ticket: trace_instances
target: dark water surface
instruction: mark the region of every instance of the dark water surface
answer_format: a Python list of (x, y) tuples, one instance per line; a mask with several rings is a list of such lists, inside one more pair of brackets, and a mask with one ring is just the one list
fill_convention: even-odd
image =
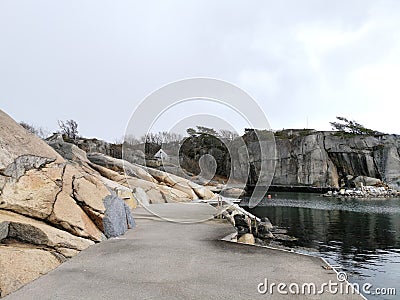
[(295, 247), (298, 252), (304, 252), (318, 255), (323, 257), (333, 265), (340, 265), (347, 274), (350, 282), (362, 284), (367, 282), (373, 284), (372, 292), (376, 288), (396, 288), (397, 296), (386, 296), (368, 295), (367, 299), (400, 299), (400, 199), (382, 199), (376, 200), (354, 199), (342, 200), (331, 198), (325, 198), (317, 194), (293, 193), (272, 193), (272, 199), (265, 199), (255, 208), (248, 210), (259, 217), (267, 216), (275, 226), (287, 229), (289, 235), (299, 239), (295, 242), (288, 242), (287, 246)]

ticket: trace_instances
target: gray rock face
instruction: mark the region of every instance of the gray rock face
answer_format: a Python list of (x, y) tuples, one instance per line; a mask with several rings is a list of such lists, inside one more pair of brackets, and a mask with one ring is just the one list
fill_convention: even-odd
[(337, 170), (324, 147), (324, 133), (318, 133), (302, 137), (296, 137), (291, 140), (277, 140), (277, 162), (274, 176), (272, 184), (277, 185), (291, 185), (320, 186), (325, 187), (330, 186), (334, 187), (337, 186), (338, 178)]
[(114, 192), (113, 194), (106, 197), (103, 201), (106, 208), (105, 215), (103, 219), (104, 234), (105, 234), (107, 238), (114, 237), (124, 234), (128, 229), (135, 227), (135, 223), (133, 218), (131, 212), (130, 208), (126, 205), (124, 201), (117, 196)]
[(7, 237), (8, 237), (9, 229), (9, 222), (1, 222), (0, 225), (0, 241), (1, 241)]
[(148, 196), (145, 191), (141, 188), (139, 187), (137, 187), (133, 189), (133, 194), (135, 198), (139, 203), (139, 204), (143, 206), (147, 206), (150, 205), (150, 201)]
[[(369, 181), (381, 180), (396, 189), (400, 190), (400, 137), (395, 135), (371, 136), (338, 136), (330, 132), (314, 132), (304, 136), (296, 136), (292, 138), (276, 138), (276, 144), (277, 160), (272, 185), (295, 186), (327, 187), (340, 187), (341, 179), (346, 180), (347, 175), (358, 176), (370, 177)], [(259, 165), (257, 159), (259, 150), (254, 145), (258, 142), (249, 139), (247, 149), (236, 149), (238, 159), (247, 151), (250, 158), (250, 184), (258, 181)], [(240, 159), (231, 163), (242, 173), (244, 166), (240, 166)]]
[(354, 182), (356, 187), (359, 188), (360, 188), (363, 186), (379, 186), (383, 184), (381, 180), (376, 178), (372, 178), (367, 176), (359, 176), (355, 178), (354, 177), (353, 182)]
[(393, 188), (400, 190), (400, 155), (399, 146), (394, 145), (390, 145), (386, 147), (381, 147), (374, 151), (374, 159), (376, 163), (379, 172), (383, 181), (389, 184)]
[(53, 162), (56, 159), (51, 159), (43, 157), (31, 155), (22, 155), (15, 159), (14, 162), (7, 166), (4, 171), (0, 172), (1, 174), (14, 179), (18, 180), (21, 176), (25, 174), (26, 171), (33, 169), (38, 169), (44, 166), (49, 163)]
[(48, 144), (55, 150), (64, 158), (71, 161), (80, 162), (88, 162), (88, 160), (84, 151), (73, 144), (58, 140), (54, 141), (48, 141)]
[(121, 159), (114, 158), (109, 156), (107, 156), (101, 153), (88, 153), (87, 156), (89, 160), (93, 163), (121, 173), (125, 173), (127, 176), (131, 176), (151, 182), (156, 182), (156, 180), (141, 166), (134, 164), (128, 162)]

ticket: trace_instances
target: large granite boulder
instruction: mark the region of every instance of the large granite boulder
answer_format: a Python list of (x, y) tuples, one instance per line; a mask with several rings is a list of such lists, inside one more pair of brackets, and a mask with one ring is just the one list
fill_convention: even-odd
[(157, 182), (142, 166), (119, 159), (108, 156), (101, 153), (88, 153), (87, 156), (89, 160), (93, 163), (104, 167), (128, 176), (134, 177), (148, 181), (153, 182)]
[(94, 242), (80, 237), (75, 236), (65, 231), (56, 228), (41, 221), (39, 221), (8, 211), (0, 210), (0, 224), (3, 224), (3, 236), (2, 240), (7, 239), (15, 239), (30, 244), (46, 246), (53, 249), (60, 254), (66, 257), (74, 256), (77, 252), (86, 248), (94, 244)]
[[(6, 295), (27, 282), (50, 270), (66, 259), (75, 255), (80, 251), (108, 237), (120, 235), (135, 225), (129, 208), (119, 196), (103, 182), (103, 178), (99, 172), (91, 168), (84, 152), (75, 146), (57, 139), (48, 142), (58, 151), (56, 151), (40, 138), (30, 133), (0, 110), (0, 269), (0, 295)], [(16, 266), (7, 262), (14, 260), (17, 264), (24, 263), (24, 268), (15, 271)]]
[(0, 298), (7, 295), (33, 280), (57, 267), (61, 262), (57, 257), (50, 252), (36, 247), (29, 247), (23, 244), (13, 245), (4, 245), (0, 244)]
[(77, 146), (71, 143), (65, 142), (61, 136), (60, 138), (60, 134), (55, 134), (57, 135), (54, 135), (50, 138), (46, 140), (48, 144), (60, 154), (64, 159), (80, 163), (88, 163), (89, 161), (86, 156), (86, 152), (81, 149)]
[(91, 153), (86, 155), (90, 161), (89, 165), (103, 176), (113, 181), (130, 188), (134, 189), (138, 187), (142, 189), (147, 193), (148, 199), (143, 200), (145, 206), (148, 200), (150, 204), (155, 203), (180, 202), (186, 202), (198, 199), (211, 199), (216, 196), (208, 188), (195, 183), (187, 179), (152, 168), (148, 168), (119, 159), (113, 158), (100, 153)]
[(103, 220), (104, 230), (106, 234), (107, 238), (119, 236), (123, 234), (129, 229), (135, 227), (135, 223), (131, 214), (131, 211), (128, 205), (120, 200), (120, 198), (114, 193), (108, 196), (104, 199), (104, 204), (106, 208), (106, 212), (105, 216)]

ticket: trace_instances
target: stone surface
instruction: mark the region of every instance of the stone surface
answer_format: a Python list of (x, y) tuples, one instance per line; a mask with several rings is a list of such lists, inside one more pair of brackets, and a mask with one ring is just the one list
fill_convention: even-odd
[(44, 157), (29, 155), (23, 155), (16, 158), (13, 163), (9, 165), (1, 172), (4, 176), (11, 177), (14, 179), (18, 180), (24, 175), (26, 171), (33, 169), (38, 169), (54, 161), (55, 159), (48, 158)]
[(254, 234), (248, 233), (244, 234), (238, 239), (239, 244), (240, 243), (242, 243), (254, 245), (255, 243), (255, 239), (253, 235)]
[(48, 144), (55, 150), (65, 159), (76, 162), (82, 163), (88, 163), (89, 161), (86, 156), (86, 152), (81, 149), (77, 146), (71, 143), (64, 142), (61, 138), (56, 140), (52, 140), (48, 141)]
[(114, 194), (111, 194), (104, 199), (104, 204), (106, 208), (105, 215), (103, 219), (104, 234), (105, 234), (107, 238), (114, 237), (124, 234), (127, 230), (134, 227), (135, 225), (130, 209), (124, 201)]
[[(133, 228), (134, 222), (128, 204), (135, 208), (136, 202), (129, 187), (116, 182), (111, 190), (106, 184), (113, 181), (102, 177), (100, 172), (92, 168), (85, 152), (74, 145), (66, 142), (57, 136), (49, 141), (63, 157), (47, 144), (36, 136), (28, 132), (0, 110), (0, 264), (6, 259), (15, 259), (16, 264), (3, 264), (0, 268), (0, 295), (9, 292), (53, 268), (55, 258), (57, 265), (97, 242), (105, 239), (103, 232), (110, 236), (115, 236), (125, 233), (128, 228)], [(5, 250), (14, 248), (23, 249), (14, 252), (15, 257)], [(32, 260), (20, 267), (19, 262), (27, 259)]]
[(397, 140), (397, 144), (393, 142), (389, 146), (377, 148), (374, 152), (374, 159), (382, 179), (387, 183), (393, 188), (400, 190), (400, 154), (399, 156), (400, 148), (400, 142)]
[[(158, 170), (137, 165), (119, 159), (115, 159), (99, 153), (92, 153), (87, 155), (91, 162), (89, 165), (103, 176), (110, 180), (115, 181), (123, 185), (132, 189), (139, 187), (143, 189), (148, 195), (149, 203), (182, 202), (187, 202), (196, 199), (211, 199), (216, 196), (206, 187), (199, 185), (181, 177)], [(126, 176), (120, 174), (126, 170)], [(148, 200), (144, 200), (145, 205)]]
[(139, 187), (137, 187), (133, 189), (133, 194), (136, 200), (138, 201), (139, 205), (144, 206), (148, 206), (150, 203), (149, 197), (146, 193), (145, 190)]
[[(400, 190), (400, 137), (395, 135), (369, 136), (338, 136), (331, 132), (314, 132), (310, 134), (294, 136), (290, 138), (276, 138), (276, 155), (277, 159), (272, 184), (279, 186), (292, 186), (338, 188), (342, 180), (346, 181), (348, 174), (354, 177), (363, 176), (380, 179), (394, 188)], [(254, 185), (258, 180), (261, 158), (255, 137), (247, 133), (244, 137), (247, 143), (247, 147), (233, 147), (233, 171), (235, 177), (240, 177), (240, 173), (245, 173), (246, 166), (241, 164), (245, 156), (249, 156), (251, 166), (249, 182)]]
[(97, 227), (84, 211), (67, 192), (61, 192), (58, 196), (54, 206), (53, 212), (48, 219), (52, 224), (57, 224), (62, 227), (69, 232), (75, 235), (90, 239), (96, 241), (101, 241), (103, 235), (99, 228)]
[(89, 163), (90, 167), (97, 171), (101, 176), (110, 180), (114, 182), (120, 183), (122, 185), (128, 186), (127, 179), (126, 181), (126, 176), (118, 173), (119, 172), (114, 171), (98, 165), (97, 164)]
[(383, 184), (381, 180), (379, 179), (366, 176), (359, 176), (355, 178), (354, 177), (353, 182), (354, 182), (356, 187), (367, 186), (379, 186)]
[(39, 245), (44, 245), (53, 248), (57, 251), (57, 248), (68, 248), (78, 250), (82, 250), (94, 244), (94, 242), (83, 238), (77, 237), (65, 231), (53, 227), (43, 222), (39, 221), (10, 212), (0, 210), (0, 223), (5, 222), (9, 222), (8, 238), (13, 238), (28, 243)]
[[(75, 178), (84, 176), (85, 172), (81, 169), (72, 165), (67, 164), (64, 169), (63, 175), (62, 188), (61, 192), (57, 196), (51, 215), (48, 217), (48, 221), (62, 227), (69, 232), (75, 235), (91, 239), (95, 241), (100, 241), (103, 235), (101, 231), (88, 216), (81, 206), (78, 205), (73, 197), (74, 192), (73, 189), (73, 182)], [(81, 199), (84, 197), (96, 197), (96, 194), (86, 193), (88, 194), (80, 195)], [(94, 191), (96, 188), (92, 186)], [(82, 201), (85, 203), (90, 201)]]
[(110, 157), (100, 153), (88, 153), (87, 156), (89, 160), (93, 163), (121, 173), (125, 173), (128, 176), (134, 177), (145, 180), (151, 182), (157, 182), (143, 167), (123, 160)]
[(0, 243), (3, 239), (7, 238), (9, 230), (9, 222), (8, 222), (2, 221), (4, 222), (0, 222)]
[(61, 262), (53, 255), (50, 252), (39, 249), (23, 247), (3, 245), (0, 245), (0, 297), (3, 297), (18, 289), (27, 283), (50, 271), (58, 266)]
[(227, 189), (223, 189), (220, 194), (222, 196), (232, 198), (238, 198), (244, 195), (245, 193), (246, 192), (242, 189), (238, 188), (225, 188)]
[(49, 158), (53, 160), (57, 163), (63, 163), (64, 159), (55, 151), (42, 140), (29, 132), (17, 123), (5, 113), (0, 110), (0, 146), (1, 144), (0, 153), (0, 170), (4, 170), (19, 157), (26, 155)]
[(104, 177), (100, 177), (101, 181), (111, 190), (116, 193), (118, 197), (122, 199), (131, 209), (135, 209), (136, 208), (138, 204), (134, 196), (133, 195), (133, 190), (117, 182), (108, 179)]
[[(43, 169), (41, 170), (33, 169), (28, 171), (18, 180), (13, 179), (8, 181), (3, 188), (0, 195), (0, 208), (11, 210), (22, 214), (42, 219), (47, 218), (51, 213), (57, 194), (62, 190), (58, 182), (53, 179), (47, 174), (49, 169)], [(57, 179), (61, 180), (62, 168), (55, 167), (55, 169), (49, 171), (58, 173)]]

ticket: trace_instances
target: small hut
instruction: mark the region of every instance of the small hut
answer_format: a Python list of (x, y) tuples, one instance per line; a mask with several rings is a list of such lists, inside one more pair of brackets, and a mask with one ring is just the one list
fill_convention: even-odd
[(162, 160), (168, 160), (168, 158), (169, 158), (167, 153), (162, 149), (160, 149), (154, 156), (155, 159)]

